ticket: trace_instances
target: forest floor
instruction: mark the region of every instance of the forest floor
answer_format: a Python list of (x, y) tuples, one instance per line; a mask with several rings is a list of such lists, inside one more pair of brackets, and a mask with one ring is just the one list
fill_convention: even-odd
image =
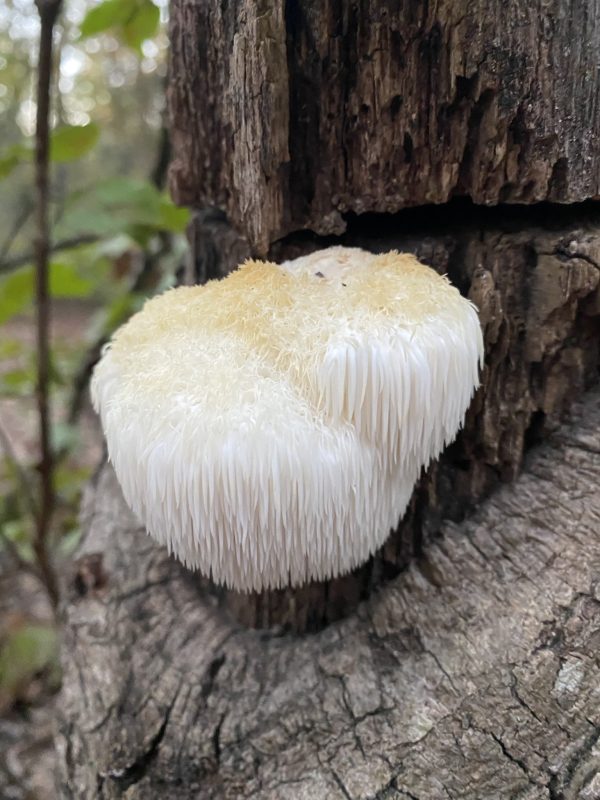
[[(22, 669), (21, 680), (12, 681), (10, 693), (0, 691), (0, 800), (52, 800), (55, 796), (54, 774), (55, 762), (53, 735), (54, 706), (58, 685), (56, 669), (50, 674), (47, 666), (38, 672), (19, 663), (17, 671)], [(0, 550), (0, 650), (12, 633), (33, 625), (56, 631), (52, 610), (45, 592), (37, 579), (23, 570), (17, 569), (4, 551)], [(0, 422), (20, 463), (33, 463), (36, 457), (37, 417), (34, 397), (28, 395), (15, 397), (0, 396)], [(81, 303), (56, 303), (52, 334), (53, 343), (70, 347), (82, 353), (86, 350), (85, 339), (95, 309)], [(86, 406), (77, 424), (77, 446), (71, 467), (94, 468), (102, 458), (102, 440), (98, 425), (91, 409)], [(0, 342), (15, 341), (23, 345), (23, 353), (13, 358), (4, 358), (0, 363), (0, 376), (23, 366), (24, 361), (34, 352), (35, 332), (31, 318), (24, 317), (13, 320), (0, 328)], [(65, 419), (69, 386), (54, 391), (53, 400), (55, 420)], [(0, 485), (0, 493), (7, 488)]]

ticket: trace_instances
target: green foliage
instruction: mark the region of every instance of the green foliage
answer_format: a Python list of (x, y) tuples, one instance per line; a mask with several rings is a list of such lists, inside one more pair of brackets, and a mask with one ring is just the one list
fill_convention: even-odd
[(22, 515), (0, 521), (0, 552), (5, 541), (12, 543), (20, 558), (27, 563), (32, 563), (34, 559), (32, 544), (31, 545), (33, 532), (31, 522), (25, 517)]
[(52, 427), (52, 448), (54, 452), (58, 454), (73, 450), (80, 441), (79, 432), (76, 426), (63, 422), (57, 422)]
[(131, 13), (131, 3), (126, 0), (105, 0), (93, 7), (88, 11), (80, 26), (80, 35), (83, 38), (105, 32), (126, 22)]
[(155, 35), (160, 21), (160, 13), (158, 7), (149, 0), (142, 0), (142, 2), (135, 3), (135, 7), (131, 16), (123, 27), (123, 37), (126, 43), (134, 50), (139, 50), (143, 41), (150, 38)]
[(24, 349), (24, 344), (19, 340), (6, 337), (0, 341), (0, 359), (8, 359), (16, 357), (22, 354)]
[(16, 315), (23, 312), (30, 306), (33, 295), (33, 272), (31, 267), (26, 267), (8, 274), (4, 277), (0, 279), (0, 324), (3, 324)]
[[(0, 324), (3, 324), (15, 316), (28, 310), (32, 306), (35, 284), (34, 271), (33, 266), (29, 265), (18, 269), (0, 279)], [(50, 293), (54, 298), (79, 298), (88, 297), (94, 289), (94, 283), (90, 280), (80, 276), (75, 265), (54, 260), (50, 265), (49, 281)]]
[[(93, 122), (85, 125), (63, 125), (52, 131), (50, 138), (50, 160), (55, 163), (64, 163), (76, 160), (83, 156), (91, 150), (97, 142), (100, 132), (99, 126)], [(8, 177), (16, 167), (22, 164), (32, 162), (34, 155), (34, 145), (30, 142), (24, 142), (10, 146), (0, 157), (0, 180)]]
[(30, 621), (15, 626), (5, 637), (0, 649), (0, 709), (7, 706), (24, 693), (32, 680), (38, 676), (43, 675), (50, 690), (58, 688), (60, 674), (57, 631), (54, 626)]
[(50, 160), (56, 163), (63, 163), (78, 159), (91, 150), (97, 142), (100, 132), (99, 126), (93, 122), (85, 125), (67, 125), (59, 127), (52, 132), (50, 143)]
[(92, 190), (79, 192), (70, 199), (66, 212), (58, 227), (58, 235), (62, 237), (85, 235), (110, 236), (125, 234), (142, 247), (147, 246), (150, 236), (160, 232), (180, 233), (184, 231), (189, 220), (189, 210), (175, 206), (169, 198), (158, 190), (150, 181), (131, 178), (112, 178), (95, 185)]
[(56, 261), (50, 263), (50, 278), (49, 282), (51, 295), (56, 298), (81, 298), (89, 296), (95, 287), (93, 283), (90, 279), (83, 278), (79, 275), (76, 267), (72, 264)]
[[(78, 511), (81, 491), (92, 470), (80, 464), (86, 430), (73, 412), (74, 423), (65, 421), (83, 367), (105, 339), (143, 305), (148, 295), (172, 285), (186, 248), (183, 234), (189, 221), (189, 210), (176, 207), (165, 193), (139, 175), (152, 173), (161, 111), (160, 90), (165, 38), (159, 32), (160, 10), (152, 0), (105, 0), (92, 3), (78, 31), (67, 13), (62, 18), (61, 44), (69, 68), (61, 71), (61, 86), (70, 85), (54, 108), (59, 121), (50, 136), (51, 194), (48, 212), (55, 249), (49, 269), (50, 295), (68, 308), (94, 310), (94, 319), (85, 334), (66, 341), (52, 338), (49, 366), (52, 403), (51, 445), (54, 457), (55, 508), (49, 546), (56, 561), (70, 557), (80, 538)], [(23, 330), (17, 316), (35, 310), (35, 271), (31, 263), (35, 231), (32, 216), (34, 143), (26, 134), (31, 131), (32, 111), (30, 104), (32, 35), (14, 44), (13, 29), (3, 25), (6, 18), (0, 15), (0, 44), (14, 49), (12, 74), (19, 77), (9, 101), (0, 93), (0, 180), (6, 201), (0, 221), (0, 244), (6, 264), (0, 264), (0, 325), (11, 322), (15, 330)], [(33, 543), (39, 474), (34, 436), (19, 442), (18, 459), (0, 448), (0, 551), (18, 555), (17, 562), (36, 567)], [(53, 628), (21, 620), (16, 627), (0, 632), (0, 704), (27, 695), (27, 686), (42, 673), (57, 676)], [(37, 353), (27, 337), (20, 341), (0, 327), (0, 399), (11, 413), (23, 409), (23, 431), (35, 424), (34, 403)], [(144, 59), (137, 59), (116, 44), (115, 38)], [(19, 268), (6, 271), (16, 251)], [(141, 47), (146, 40), (156, 36), (154, 45)], [(9, 4), (10, 14), (17, 13), (15, 4)], [(64, 247), (65, 240), (74, 241), (73, 247)], [(10, 416), (5, 427), (12, 434)], [(88, 38), (107, 33), (95, 42)]]
[(13, 397), (18, 396), (25, 397), (31, 395), (35, 384), (35, 374), (33, 369), (23, 368), (18, 368), (5, 371), (0, 374), (0, 396), (4, 396)]
[(83, 38), (109, 31), (116, 32), (125, 44), (138, 52), (143, 41), (152, 37), (156, 34), (160, 20), (160, 13), (158, 7), (150, 0), (105, 0), (88, 12), (81, 25), (81, 37)]
[(10, 146), (0, 157), (0, 180), (9, 176), (18, 165), (31, 160), (33, 153), (32, 149), (25, 144), (20, 143)]

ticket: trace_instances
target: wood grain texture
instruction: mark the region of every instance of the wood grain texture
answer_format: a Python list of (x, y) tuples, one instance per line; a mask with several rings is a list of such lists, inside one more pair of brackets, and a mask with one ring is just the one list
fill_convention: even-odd
[(171, 53), (169, 103), (174, 154), (170, 185), (178, 202), (197, 207), (222, 207), (258, 254), (265, 254), (272, 242), (295, 230), (310, 229), (322, 235), (344, 232), (348, 213), (386, 212), (466, 195), (479, 204), (582, 201), (600, 195), (600, 112), (597, 55), (600, 49), (600, 0), (533, 0), (527, 4), (516, 0), (458, 0), (371, 2), (364, 0), (278, 0), (274, 2), (174, 0), (171, 5)]
[(314, 635), (298, 637), (244, 630), (227, 618), (184, 570), (146, 536), (129, 514), (109, 467), (102, 469), (84, 504), (85, 536), (70, 584), (65, 616), (64, 689), (59, 708), (60, 796), (65, 798), (192, 799), (354, 800), (416, 798), (594, 800), (600, 787), (600, 492), (600, 394), (596, 390), (579, 405), (573, 423), (530, 454), (525, 471), (514, 485), (500, 489), (466, 523), (447, 525), (425, 555), (346, 620)]

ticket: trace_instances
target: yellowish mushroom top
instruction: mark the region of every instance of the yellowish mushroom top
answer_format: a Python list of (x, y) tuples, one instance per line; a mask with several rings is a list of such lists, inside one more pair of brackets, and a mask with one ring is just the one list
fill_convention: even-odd
[[(175, 288), (151, 300), (113, 338), (111, 354), (125, 369), (131, 369), (130, 377), (139, 392), (163, 395), (179, 391), (182, 383), (190, 398), (206, 399), (214, 391), (216, 403), (237, 402), (235, 391), (228, 392), (221, 376), (203, 373), (195, 383), (195, 361), (208, 368), (217, 355), (207, 346), (216, 336), (222, 343), (216, 347), (235, 361), (254, 357), (292, 383), (316, 408), (339, 416), (343, 410), (323, 405), (329, 382), (339, 380), (337, 374), (328, 379), (323, 368), (340, 349), (357, 350), (368, 337), (374, 345), (403, 334), (410, 337), (424, 333), (428, 324), (434, 324), (438, 334), (446, 330), (462, 335), (462, 326), (471, 319), (468, 305), (447, 279), (408, 254), (389, 253), (379, 256), (343, 248), (331, 248), (343, 252), (326, 259), (308, 256), (282, 266), (267, 262), (248, 261), (223, 280), (200, 286)], [(156, 363), (161, 350), (165, 353), (163, 369)], [(174, 359), (181, 364), (181, 375), (174, 374)], [(232, 353), (227, 342), (235, 342), (237, 354)]]

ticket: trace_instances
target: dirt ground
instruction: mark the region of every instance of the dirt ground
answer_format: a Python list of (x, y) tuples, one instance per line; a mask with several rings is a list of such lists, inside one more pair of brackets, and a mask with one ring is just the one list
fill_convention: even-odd
[[(0, 800), (52, 800), (56, 795), (54, 785), (53, 710), (56, 697), (49, 694), (45, 680), (42, 676), (27, 682), (20, 694), (8, 708), (0, 709)], [(34, 577), (16, 569), (5, 553), (0, 552), (0, 644), (8, 629), (23, 622), (52, 622), (52, 612), (44, 592)], [(37, 416), (33, 397), (0, 398), (0, 422), (18, 459), (24, 463), (31, 463), (36, 457)], [(95, 308), (82, 303), (63, 302), (55, 306), (52, 333), (53, 341), (67, 343), (68, 347), (76, 346), (83, 353), (86, 348), (86, 336)], [(80, 438), (76, 456), (77, 465), (93, 468), (102, 457), (101, 434), (93, 412), (86, 406), (78, 424)], [(35, 333), (32, 318), (22, 317), (0, 327), (0, 341), (17, 340), (33, 350)], [(68, 387), (54, 395), (53, 412), (57, 420), (65, 419)], [(0, 361), (0, 374), (23, 365), (21, 356)]]

